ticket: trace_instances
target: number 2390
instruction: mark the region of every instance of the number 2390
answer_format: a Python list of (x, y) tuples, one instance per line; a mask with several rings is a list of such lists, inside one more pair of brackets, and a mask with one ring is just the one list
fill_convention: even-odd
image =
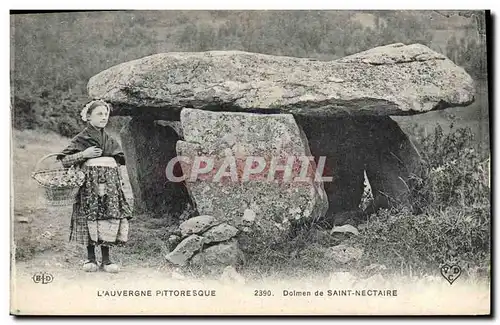
[(271, 290), (254, 290), (254, 296), (272, 296), (272, 294)]

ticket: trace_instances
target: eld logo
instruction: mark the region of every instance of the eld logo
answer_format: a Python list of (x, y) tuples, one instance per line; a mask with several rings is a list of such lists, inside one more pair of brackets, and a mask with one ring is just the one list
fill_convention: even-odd
[(36, 283), (47, 284), (52, 282), (54, 278), (50, 273), (42, 272), (38, 272), (34, 274), (32, 278), (33, 282)]

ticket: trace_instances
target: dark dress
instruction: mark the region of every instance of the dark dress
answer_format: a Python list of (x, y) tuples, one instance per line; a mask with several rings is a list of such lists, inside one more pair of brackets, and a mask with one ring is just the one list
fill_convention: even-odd
[[(124, 243), (128, 241), (129, 224), (128, 220), (131, 218), (131, 210), (122, 189), (122, 181), (120, 176), (119, 165), (125, 163), (123, 152), (116, 141), (109, 136), (105, 131), (89, 126), (72, 140), (70, 145), (61, 153), (65, 154), (59, 157), (65, 166), (76, 165), (85, 173), (85, 180), (78, 193), (76, 202), (73, 206), (70, 233), (70, 240), (83, 245), (98, 244), (112, 245)], [(81, 152), (92, 145), (103, 149), (102, 157), (86, 160)]]

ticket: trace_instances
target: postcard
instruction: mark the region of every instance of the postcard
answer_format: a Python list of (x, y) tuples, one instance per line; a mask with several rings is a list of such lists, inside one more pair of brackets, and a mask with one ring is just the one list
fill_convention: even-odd
[(491, 240), (490, 119), (488, 43), (490, 12), (465, 10), (397, 10), (381, 11), (343, 10), (195, 10), (11, 12), (11, 235), (10, 314), (17, 315), (489, 315), (491, 311)]

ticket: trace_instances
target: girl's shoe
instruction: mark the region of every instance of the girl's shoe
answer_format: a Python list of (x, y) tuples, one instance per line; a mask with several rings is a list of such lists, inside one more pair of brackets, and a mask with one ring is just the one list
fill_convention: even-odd
[(94, 272), (98, 271), (99, 268), (96, 262), (88, 260), (83, 264), (82, 269), (86, 272)]
[(111, 263), (109, 264), (102, 264), (101, 267), (105, 272), (112, 273), (118, 273), (119, 271), (119, 266), (117, 264)]

